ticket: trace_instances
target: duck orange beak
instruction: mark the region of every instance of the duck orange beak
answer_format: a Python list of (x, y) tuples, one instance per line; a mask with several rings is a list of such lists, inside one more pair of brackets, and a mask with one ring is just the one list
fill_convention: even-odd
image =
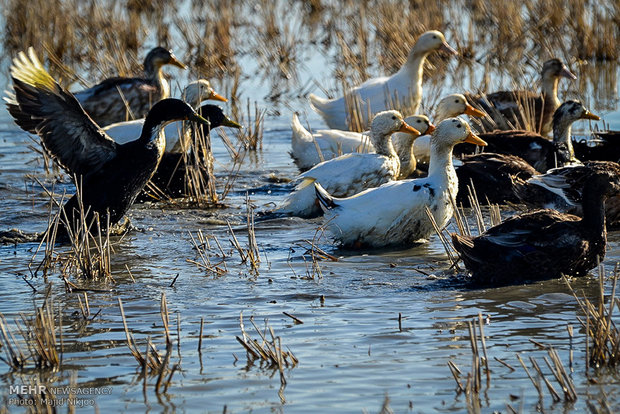
[(429, 123), (429, 125), (427, 129), (424, 133), (426, 135), (432, 134), (435, 131), (436, 127), (431, 123)]
[(601, 119), (600, 117), (594, 114), (587, 110), (583, 113), (581, 118), (584, 119), (597, 120), (597, 121)]
[(227, 102), (228, 100), (228, 99), (221, 95), (220, 95), (214, 91), (213, 90), (209, 98), (209, 99), (218, 101)]
[(420, 136), (421, 134), (420, 132), (403, 121), (403, 123), (399, 129), (398, 132), (402, 132), (411, 134), (416, 136)]
[(479, 117), (481, 118), (486, 116), (486, 113), (480, 110), (479, 110), (468, 104), (466, 104), (466, 108), (464, 112), (466, 114), (472, 116)]
[(481, 146), (488, 146), (487, 142), (486, 142), (476, 135), (471, 132), (469, 134), (464, 141), (465, 142)]

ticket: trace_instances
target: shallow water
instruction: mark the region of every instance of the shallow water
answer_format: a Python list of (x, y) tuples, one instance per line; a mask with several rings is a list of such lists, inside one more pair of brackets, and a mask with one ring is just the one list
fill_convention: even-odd
[[(313, 272), (307, 241), (314, 238), (323, 220), (281, 219), (256, 223), (256, 237), (262, 258), (257, 274), (242, 262), (230, 242), (231, 236), (225, 224), (228, 219), (243, 247), (247, 246), (245, 195), (261, 210), (282, 200), (287, 191), (269, 182), (272, 175), (291, 178), (298, 172), (287, 153), (290, 147), (289, 110), (282, 110), (282, 115), (267, 115), (262, 151), (247, 154), (225, 208), (216, 210), (176, 209), (156, 204), (136, 205), (129, 214), (135, 229), (121, 240), (114, 238), (113, 281), (71, 280), (87, 290), (93, 320), (86, 322), (79, 316), (78, 293), (67, 293), (57, 272), (47, 277), (31, 277), (29, 266), (36, 244), (0, 245), (0, 312), (11, 322), (22, 313), (30, 316), (45, 297), (46, 284), (50, 284), (55, 307), (62, 310), (63, 363), (59, 372), (12, 372), (0, 359), (0, 388), (3, 404), (11, 412), (20, 410), (9, 403), (11, 385), (33, 384), (36, 377), (48, 384), (68, 385), (74, 372), (79, 387), (110, 391), (93, 399), (102, 412), (166, 411), (195, 412), (269, 412), (378, 412), (387, 396), (394, 412), (462, 412), (471, 407), (464, 395), (458, 395), (447, 362), (452, 361), (464, 372), (461, 381), (464, 385), (472, 362), (467, 323), (481, 313), (487, 322), (484, 327), (492, 379), (479, 398), (482, 412), (505, 411), (507, 403), (526, 412), (535, 411), (539, 395), (515, 356), (519, 353), (530, 368), (529, 357), (534, 357), (548, 374), (542, 358), (548, 354), (530, 340), (554, 347), (568, 370), (570, 350), (574, 352), (573, 380), (580, 398), (574, 403), (553, 403), (547, 391), (542, 404), (546, 412), (584, 412), (588, 401), (600, 408), (603, 397), (614, 412), (620, 409), (617, 373), (599, 372), (591, 383), (585, 376), (585, 334), (576, 317), (583, 315), (565, 282), (555, 280), (526, 285), (492, 289), (470, 289), (448, 271), (450, 263), (438, 238), (410, 249), (355, 252), (335, 249), (324, 235), (317, 244), (339, 260), (319, 262), (320, 274)], [(46, 229), (49, 197), (25, 174), (32, 174), (50, 186), (56, 179), (45, 173), (39, 157), (27, 146), (34, 143), (12, 123), (6, 111), (0, 111), (0, 230), (18, 228), (29, 233)], [(145, 392), (140, 368), (127, 347), (118, 302), (121, 298), (129, 328), (142, 351), (149, 337), (162, 354), (166, 344), (160, 313), (161, 294), (165, 294), (170, 314), (170, 328), (175, 347), (170, 364), (180, 363), (166, 394), (155, 395), (156, 376), (148, 376)], [(251, 315), (261, 329), (266, 319), (287, 348), (300, 360), (296, 367), (283, 369), (287, 384), (282, 388), (278, 371), (258, 362), (250, 363), (236, 337), (241, 335), (239, 316), (242, 311), (248, 335), (258, 338), (248, 319)], [(221, 242), (228, 272), (216, 277), (186, 260), (198, 260), (189, 233), (200, 230)], [(620, 116), (615, 99), (600, 104), (592, 98), (591, 109), (600, 113), (611, 128), (620, 129)], [(217, 175), (223, 178), (232, 165), (222, 144), (214, 137)], [(611, 232), (605, 264), (609, 270), (620, 258), (620, 232)], [(598, 283), (594, 276), (574, 281), (575, 290), (591, 298), (597, 297)], [(602, 95), (593, 82), (571, 85), (569, 95), (593, 97)], [(323, 127), (319, 118), (311, 112), (303, 98), (286, 104), (307, 114), (314, 128)], [(318, 57), (299, 76), (329, 76)], [(249, 97), (261, 101), (269, 87), (247, 84)], [(466, 78), (454, 75), (443, 90), (468, 85)], [(54, 190), (71, 194), (74, 188), (63, 175)], [(205, 321), (201, 352), (197, 351), (201, 317)], [(569, 324), (576, 328), (572, 343), (566, 330)], [(211, 260), (217, 264), (219, 250), (213, 246)], [(304, 321), (295, 325), (284, 311)], [(515, 368), (513, 372), (493, 358), (499, 358)], [(37, 289), (34, 294), (22, 275)]]

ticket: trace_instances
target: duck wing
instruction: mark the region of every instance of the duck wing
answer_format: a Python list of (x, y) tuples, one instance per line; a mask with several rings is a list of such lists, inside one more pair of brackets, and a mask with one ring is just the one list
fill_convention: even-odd
[(101, 166), (116, 156), (118, 148), (117, 144), (105, 134), (84, 111), (73, 95), (58, 84), (43, 67), (31, 48), (28, 49), (28, 56), (22, 51), (13, 62), (11, 72), (14, 84), (15, 100), (7, 105), (10, 112), (20, 126), (29, 132), (36, 132), (40, 137), (46, 151), (70, 174), (86, 175), (99, 170)]

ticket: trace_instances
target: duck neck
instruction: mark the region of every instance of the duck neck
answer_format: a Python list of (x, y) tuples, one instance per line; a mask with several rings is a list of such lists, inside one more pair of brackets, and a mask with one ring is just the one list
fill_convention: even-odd
[(137, 141), (141, 145), (148, 147), (155, 147), (163, 153), (165, 146), (165, 137), (163, 131), (164, 127), (171, 121), (162, 121), (153, 119), (155, 118), (147, 116), (143, 125), (142, 132), (140, 137)]
[(408, 73), (410, 79), (416, 82), (417, 91), (421, 91), (423, 76), (424, 63), (427, 57), (430, 53), (430, 51), (420, 52), (414, 49), (410, 53), (405, 64), (400, 70)]
[(405, 179), (415, 171), (417, 167), (417, 163), (415, 155), (413, 149), (413, 143), (416, 138), (410, 137), (412, 138), (403, 139), (400, 143), (398, 157), (400, 161), (400, 174), (399, 179)]
[(571, 137), (572, 122), (570, 121), (559, 120), (558, 122), (554, 122), (553, 127), (553, 143), (562, 159), (557, 161), (561, 164), (564, 164), (577, 161), (572, 144)]
[(551, 100), (554, 104), (555, 108), (559, 107), (560, 103), (557, 95), (558, 91), (559, 77), (545, 74), (542, 80), (542, 94), (545, 100)]
[(433, 142), (433, 138), (431, 138), (431, 149), (428, 176), (439, 177), (443, 177), (447, 179), (449, 174), (453, 174), (456, 175), (453, 165), (452, 160), (453, 147), (440, 146)]
[(585, 185), (582, 198), (583, 216), (582, 222), (586, 230), (595, 234), (602, 234), (605, 230), (605, 209), (604, 205), (606, 196), (602, 195), (600, 189), (595, 185)]
[(144, 67), (145, 77), (155, 83), (158, 87), (161, 92), (161, 98), (159, 99), (164, 99), (170, 97), (170, 90), (169, 85), (165, 77), (162, 69), (163, 65), (157, 64), (150, 60), (145, 60)]
[(394, 148), (392, 141), (391, 134), (386, 135), (380, 134), (373, 134), (371, 130), (371, 142), (372, 142), (377, 154), (384, 155), (384, 156), (393, 157), (397, 158), (398, 156)]

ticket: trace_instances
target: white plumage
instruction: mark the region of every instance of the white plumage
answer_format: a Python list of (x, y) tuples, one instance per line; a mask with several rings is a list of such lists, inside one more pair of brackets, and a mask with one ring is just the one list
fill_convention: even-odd
[(429, 54), (436, 50), (442, 49), (452, 54), (456, 54), (455, 50), (448, 45), (442, 33), (438, 31), (428, 31), (421, 35), (411, 50), (405, 63), (398, 72), (392, 75), (370, 79), (358, 86), (346, 91), (347, 98), (343, 97), (332, 99), (321, 98), (313, 94), (309, 95), (310, 102), (314, 110), (321, 115), (330, 128), (348, 130), (346, 99), (359, 99), (361, 106), (361, 113), (364, 125), (368, 124), (368, 112), (374, 114), (389, 108), (389, 102), (400, 102), (417, 114), (422, 94), (422, 82), (424, 62)]
[(399, 176), (400, 164), (399, 159), (393, 148), (390, 137), (393, 132), (399, 131), (412, 133), (419, 136), (419, 132), (405, 123), (400, 112), (391, 110), (378, 113), (372, 122), (370, 136), (377, 153), (372, 154), (354, 153), (347, 154), (321, 163), (297, 177), (295, 181), (297, 185), (294, 190), (275, 211), (277, 213), (308, 217), (319, 214), (321, 211), (316, 200), (313, 183), (319, 182), (335, 194), (343, 196), (354, 194), (368, 188), (378, 186)]
[[(222, 101), (226, 101), (226, 99), (215, 92), (211, 86), (209, 81), (204, 79), (200, 79), (190, 82), (184, 89), (181, 98), (196, 110), (200, 103), (206, 100), (211, 99)], [(144, 118), (123, 122), (113, 123), (103, 128), (110, 137), (118, 144), (124, 144), (136, 139), (140, 135), (144, 122)], [(176, 121), (166, 125), (163, 131), (166, 141), (166, 152), (181, 152), (182, 148), (188, 148), (178, 138), (183, 135), (186, 144), (189, 139), (188, 133), (184, 127), (184, 121)]]
[[(464, 95), (460, 94), (452, 94), (445, 97), (438, 103), (434, 120), (437, 124), (445, 119), (465, 114), (470, 116), (483, 117), (487, 115), (485, 113), (471, 106), (467, 101)], [(413, 145), (413, 151), (416, 157), (418, 163), (428, 164), (430, 156), (430, 147), (431, 135), (426, 134), (416, 139)], [(400, 139), (396, 134), (393, 138), (393, 143), (397, 152), (399, 152), (400, 143)]]
[(432, 139), (431, 160), (428, 177), (418, 179), (389, 182), (378, 187), (369, 189), (348, 198), (335, 198), (319, 184), (315, 184), (316, 194), (324, 211), (327, 225), (336, 240), (340, 241), (343, 245), (356, 247), (365, 246), (378, 247), (394, 245), (409, 245), (417, 241), (428, 238), (434, 230), (425, 210), (428, 206), (439, 228), (443, 228), (451, 218), (453, 213), (451, 198), (455, 197), (458, 190), (458, 181), (452, 162), (452, 148), (460, 142), (471, 142), (480, 145), (486, 144), (472, 133), (469, 126), (463, 119), (451, 118), (441, 122), (433, 134)]
[[(375, 153), (375, 148), (371, 141), (369, 132), (361, 133), (334, 129), (324, 130), (319, 130), (311, 134), (299, 121), (298, 115), (294, 114), (291, 122), (292, 134), (291, 144), (292, 148), (291, 154), (297, 166), (303, 171), (313, 167), (321, 162), (349, 153)], [(396, 150), (401, 162), (409, 160), (411, 156), (411, 142), (415, 137), (407, 133), (396, 132), (392, 136), (393, 141), (397, 134), (403, 142)], [(406, 123), (424, 134), (432, 124), (427, 117), (423, 115), (416, 115), (405, 118)]]

